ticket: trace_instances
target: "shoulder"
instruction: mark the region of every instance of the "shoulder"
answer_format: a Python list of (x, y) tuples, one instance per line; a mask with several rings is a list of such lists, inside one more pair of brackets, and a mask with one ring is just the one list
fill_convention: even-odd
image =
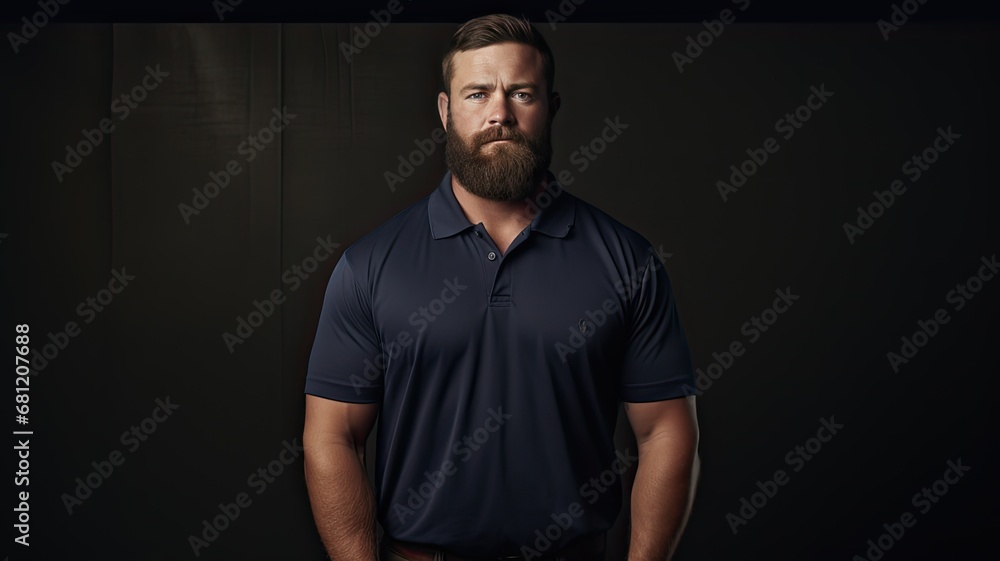
[(373, 266), (382, 261), (390, 251), (395, 249), (406, 250), (406, 245), (411, 244), (430, 234), (427, 208), (430, 195), (427, 195), (398, 212), (376, 227), (349, 244), (342, 254), (342, 258), (360, 280), (367, 278)]
[(609, 250), (622, 252), (623, 255), (631, 255), (633, 259), (642, 260), (648, 258), (651, 253), (655, 255), (656, 251), (651, 243), (645, 236), (602, 209), (578, 196), (570, 194), (576, 205), (576, 215), (574, 229), (579, 233), (595, 237), (593, 241), (605, 244)]

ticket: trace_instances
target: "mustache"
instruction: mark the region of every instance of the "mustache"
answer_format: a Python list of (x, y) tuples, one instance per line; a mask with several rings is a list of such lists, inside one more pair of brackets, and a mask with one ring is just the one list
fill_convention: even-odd
[(507, 127), (501, 127), (492, 127), (475, 135), (474, 140), (477, 146), (481, 147), (487, 143), (500, 140), (508, 140), (523, 144), (527, 144), (528, 140), (526, 136), (521, 132), (515, 129)]

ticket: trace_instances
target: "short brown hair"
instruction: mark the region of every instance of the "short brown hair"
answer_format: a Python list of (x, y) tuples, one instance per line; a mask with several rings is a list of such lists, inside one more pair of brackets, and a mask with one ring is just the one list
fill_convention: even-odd
[(495, 44), (506, 42), (520, 43), (533, 47), (539, 51), (543, 60), (543, 70), (547, 84), (548, 93), (552, 92), (555, 73), (555, 65), (552, 51), (542, 35), (528, 20), (505, 14), (495, 14), (472, 19), (461, 26), (452, 37), (442, 62), (443, 89), (450, 97), (450, 83), (453, 76), (452, 64), (455, 53), (482, 48)]

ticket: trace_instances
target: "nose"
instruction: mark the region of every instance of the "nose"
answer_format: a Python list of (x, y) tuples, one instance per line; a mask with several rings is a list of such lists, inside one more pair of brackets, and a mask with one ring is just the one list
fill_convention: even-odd
[(512, 126), (515, 122), (514, 115), (509, 105), (510, 101), (506, 96), (495, 96), (490, 109), (489, 124), (494, 126), (498, 125), (503, 126)]

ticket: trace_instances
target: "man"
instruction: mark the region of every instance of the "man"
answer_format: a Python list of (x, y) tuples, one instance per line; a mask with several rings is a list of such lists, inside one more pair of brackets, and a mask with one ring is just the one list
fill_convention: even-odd
[[(698, 436), (690, 356), (667, 276), (647, 239), (559, 187), (548, 168), (551, 160), (550, 127), (561, 100), (553, 89), (554, 63), (548, 44), (530, 23), (508, 16), (489, 16), (469, 21), (455, 33), (443, 62), (444, 91), (439, 94), (438, 109), (447, 133), (446, 159), (449, 171), (437, 189), (346, 249), (330, 278), (309, 365), (304, 436), (306, 477), (316, 524), (331, 559), (354, 561), (388, 560), (542, 559), (605, 560), (605, 534), (621, 511), (621, 474), (637, 462), (632, 498), (629, 558), (633, 561), (669, 559), (683, 530), (695, 490)], [(619, 401), (623, 401), (639, 450), (615, 450), (613, 438)], [(364, 461), (365, 441), (379, 412), (375, 494), (368, 485)], [(381, 549), (376, 539), (376, 519), (385, 531)]]

